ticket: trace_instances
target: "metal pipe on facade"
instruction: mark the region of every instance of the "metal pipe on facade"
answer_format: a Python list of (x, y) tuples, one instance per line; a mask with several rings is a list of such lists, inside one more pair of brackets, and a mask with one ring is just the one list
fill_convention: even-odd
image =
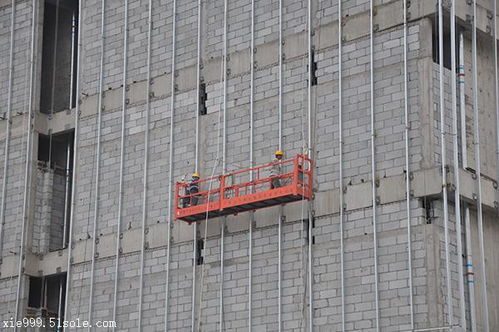
[(71, 266), (72, 260), (72, 239), (73, 235), (72, 232), (77, 202), (76, 198), (77, 190), (77, 176), (79, 145), (79, 137), (80, 105), (79, 101), (80, 87), (80, 67), (81, 57), (83, 28), (81, 24), (83, 15), (82, 10), (83, 6), (82, 1), (79, 1), (78, 18), (78, 39), (76, 67), (76, 92), (75, 115), (75, 124), (73, 150), (73, 169), (71, 191), (71, 214), (69, 224), (69, 229), (67, 263), (66, 286), (65, 301), (64, 318), (67, 319), (69, 312), (69, 308), (71, 284), (72, 272)]
[(89, 304), (89, 321), (92, 322), (93, 306), (94, 282), (95, 277), (94, 274), (96, 261), (97, 231), (97, 227), (99, 208), (99, 198), (100, 194), (99, 185), (100, 181), (101, 139), (101, 131), (103, 104), (104, 61), (105, 35), (105, 0), (101, 0), (101, 42), (100, 46), (101, 48), (99, 74), (99, 87), (97, 117), (96, 160), (95, 167), (96, 171), (95, 178), (94, 209), (94, 215), (92, 237), (92, 256), (90, 281)]
[(66, 155), (65, 178), (65, 185), (64, 206), (63, 229), (63, 237), (62, 248), (67, 248), (67, 230), (69, 215), (68, 216), (69, 208), (69, 192), (71, 172), (70, 168), (71, 156), (71, 142), (69, 138), (68, 138), (66, 150)]
[(0, 252), (2, 252), (3, 246), (3, 237), (5, 213), (6, 186), (7, 182), (10, 139), (11, 122), (12, 102), (13, 73), (14, 71), (13, 64), (15, 36), (15, 17), (16, 9), (15, 0), (12, 0), (11, 5), (11, 14), (10, 37), (9, 62), (8, 87), (7, 113), (5, 117), (6, 123), (4, 157), (4, 162), (2, 182), (2, 196), (0, 206)]
[(171, 70), (171, 79), (170, 114), (169, 159), (169, 173), (168, 196), (168, 216), (167, 239), (167, 252), (166, 275), (165, 298), (165, 317), (164, 331), (168, 332), (169, 295), (170, 266), (171, 246), (171, 234), (173, 210), (172, 207), (173, 175), (174, 139), (175, 91), (176, 80), (175, 76), (176, 68), (176, 18), (177, 14), (176, 9), (176, 0), (173, 0), (172, 18), (172, 47)]
[(340, 220), (340, 268), (341, 290), (341, 324), (342, 328), (341, 331), (345, 332), (346, 328), (345, 311), (345, 279), (344, 244), (344, 193), (343, 186), (344, 188), (343, 171), (343, 120), (342, 97), (342, 50), (343, 44), (342, 31), (342, 26), (343, 22), (342, 17), (342, 0), (338, 0), (338, 110), (339, 116), (338, 114), (339, 150), (339, 183), (340, 188), (339, 192), (340, 212), (339, 216)]
[(439, 58), (439, 98), (440, 120), (441, 157), (442, 188), (443, 198), (444, 229), (445, 247), (445, 253), (446, 285), (448, 316), (448, 322), (451, 327), (453, 324), (452, 288), (451, 281), (450, 261), (449, 246), (449, 227), (448, 204), (447, 179), (446, 156), (446, 135), (444, 123), (445, 123), (444, 92), (444, 76), (443, 37), (443, 15), (442, 0), (438, 0), (438, 18)]
[[(465, 231), (466, 249), (466, 268), (467, 282), (470, 305), (470, 318), (471, 332), (476, 331), (475, 295), (474, 294), (474, 276), (472, 258), (472, 244), (471, 235), (470, 214), (468, 205), (463, 202), (464, 210)], [(463, 31), (460, 31), (459, 36), (459, 81), (458, 79), (459, 86), (461, 122), (461, 147), (462, 167), (467, 169), (467, 154), (466, 131), (466, 119), (465, 114), (466, 110), (465, 97), (465, 83), (464, 50), (464, 35)]]
[[(124, 25), (123, 48), (123, 67), (122, 90), (122, 104), (121, 127), (120, 165), (118, 199), (118, 212), (116, 230), (115, 268), (114, 291), (112, 320), (116, 321), (117, 302), (119, 275), (119, 265), (121, 238), (121, 227), (123, 203), (123, 194), (124, 190), (123, 186), (124, 174), (125, 135), (125, 128), (127, 104), (127, 75), (128, 61), (127, 57), (128, 51), (128, 35), (129, 29), (128, 24), (129, 20), (128, 9), (129, 1), (125, 0), (124, 7)], [(115, 329), (113, 326), (113, 332)]]
[(463, 329), (466, 330), (466, 315), (465, 302), (464, 279), (464, 272), (462, 259), (463, 255), (462, 241), (461, 214), (460, 186), (459, 169), (458, 125), (456, 77), (456, 33), (455, 10), (455, 0), (451, 0), (450, 22), (451, 38), (451, 75), (452, 109), (453, 131), (453, 167), (455, 186), (455, 213), (457, 248), (459, 291), (460, 324)]
[(71, 31), (72, 31), (71, 53), (71, 63), (70, 84), (70, 92), (69, 105), (69, 109), (73, 109), (73, 103), (74, 95), (73, 97), (74, 84), (73, 80), (74, 76), (74, 57), (75, 49), (74, 45), (75, 43), (76, 29), (77, 25), (75, 12), (73, 10), (72, 17), (72, 27)]
[(376, 137), (375, 130), (374, 90), (374, 29), (373, 31), (374, 7), (373, 0), (370, 0), (370, 105), (371, 147), (371, 167), (372, 189), (372, 202), (373, 214), (372, 219), (373, 231), (374, 277), (375, 306), (376, 316), (376, 331), (380, 331), (379, 319), (380, 321), (379, 296), (378, 285), (379, 281), (378, 272), (378, 266), (377, 249), (378, 245), (377, 234), (377, 209), (376, 182), (375, 138)]
[(61, 319), (62, 312), (62, 308), (63, 290), (63, 283), (62, 276), (63, 275), (59, 276), (59, 291), (58, 308), (58, 318)]
[[(254, 147), (254, 70), (255, 64), (254, 59), (255, 47), (254, 42), (255, 22), (254, 18), (255, 14), (255, 0), (251, 0), (251, 30), (250, 73), (250, 115), (250, 140), (249, 144), (250, 156), (249, 155), (250, 163), (250, 167), (254, 167), (254, 155), (253, 151)], [(249, 227), (248, 264), (248, 328), (249, 332), (252, 332), (252, 286), (253, 278), (252, 280), (253, 257), (253, 233), (254, 213), (252, 210), (250, 213)], [(253, 172), (250, 172), (250, 181), (254, 181), (254, 176)]]
[(408, 63), (407, 50), (408, 46), (407, 43), (408, 39), (407, 5), (407, 0), (403, 0), (403, 17), (404, 23), (403, 27), (404, 31), (404, 50), (403, 54), (404, 64), (403, 62), (404, 70), (404, 109), (405, 135), (405, 147), (406, 189), (406, 202), (407, 224), (407, 236), (408, 268), (409, 297), (410, 313), (410, 321), (411, 329), (414, 329), (414, 316), (413, 285), (413, 280), (412, 275), (413, 271), (412, 266), (412, 245), (411, 222), (411, 208), (410, 204), (411, 196), (410, 173), (410, 161), (409, 163), (410, 155), (409, 147), (410, 137), (409, 139), (410, 129), (409, 109), (408, 100)]
[[(223, 119), (222, 161), (223, 174), (225, 174), (227, 170), (226, 153), (226, 133), (226, 129), (227, 119), (226, 115), (227, 111), (227, 61), (227, 38), (228, 24), (227, 20), (228, 12), (228, 0), (224, 0), (224, 32), (223, 55)], [(224, 291), (223, 293), (224, 283), (224, 240), (226, 223), (227, 217), (222, 218), (220, 248), (220, 279), (219, 302), (220, 309), (219, 316), (219, 330), (220, 332), (224, 331), (224, 303), (223, 299)]]
[[(19, 255), (17, 288), (15, 310), (15, 319), (19, 321), (19, 312), (23, 310), (19, 308), (21, 299), (23, 298), (24, 289), (23, 284), (23, 275), (25, 255), (25, 231), (29, 217), (29, 205), (31, 169), (32, 136), (33, 127), (34, 107), (33, 103), (35, 82), (35, 61), (36, 57), (35, 53), (36, 41), (37, 12), (38, 0), (33, 0), (32, 3), (31, 41), (30, 70), (29, 104), (28, 109), (28, 134), (26, 146), (25, 178), (24, 185), (23, 211)], [(14, 330), (17, 331), (17, 325)]]
[[(200, 104), (200, 87), (201, 51), (201, 9), (202, 11), (201, 0), (198, 0), (197, 7), (198, 7), (197, 18), (197, 54), (196, 83), (197, 98), (196, 109), (195, 152), (195, 172), (199, 173), (199, 138)], [(191, 309), (191, 332), (194, 332), (196, 327), (195, 309), (196, 303), (196, 286), (197, 264), (196, 260), (198, 248), (197, 247), (197, 231), (198, 225), (196, 221), (193, 226), (193, 251), (192, 290), (191, 300), (192, 304)]]
[(481, 281), (481, 287), (483, 310), (483, 327), (485, 332), (489, 332), (489, 315), (488, 310), (487, 287), (485, 260), (485, 252), (484, 239), (483, 222), (482, 199), (481, 169), (480, 140), (479, 113), (478, 105), (477, 58), (477, 23), (476, 0), (473, 0), (473, 17), (472, 40), (472, 51), (473, 93), (474, 124), (475, 148), (475, 152), (476, 168), (475, 172), (476, 176), (477, 207), (478, 229), (478, 237), (480, 252), (480, 267), (482, 280)]
[(149, 135), (150, 137), (149, 129), (151, 102), (151, 61), (152, 29), (153, 22), (152, 21), (152, 0), (148, 0), (148, 35), (147, 58), (147, 79), (145, 114), (144, 152), (143, 171), (143, 183), (142, 222), (141, 229), (142, 227), (141, 235), (142, 239), (141, 244), (140, 273), (139, 305), (138, 312), (139, 315), (138, 320), (138, 328), (139, 332), (142, 331), (142, 315), (143, 299), (144, 277), (144, 267), (146, 243), (147, 204), (148, 174), (149, 148)]

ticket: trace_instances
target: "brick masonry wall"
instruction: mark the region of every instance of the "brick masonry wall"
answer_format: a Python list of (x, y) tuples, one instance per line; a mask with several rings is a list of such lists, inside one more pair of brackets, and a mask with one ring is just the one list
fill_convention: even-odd
[[(73, 230), (75, 243), (91, 236), (94, 222), (95, 186), (99, 186), (97, 225), (98, 238), (141, 227), (145, 116), (146, 106), (143, 100), (126, 106), (125, 118), (123, 186), (121, 229), (117, 228), (118, 216), (122, 107), (102, 110), (101, 165), (96, 165), (97, 121), (95, 115), (81, 117), (75, 215)], [(178, 180), (194, 171), (196, 90), (183, 88), (175, 91), (174, 117), (170, 105), (171, 95), (151, 98), (149, 167), (146, 226), (169, 220), (168, 198), (169, 152), (173, 148), (173, 179)], [(374, 80), (377, 176), (381, 178), (404, 173), (403, 50), (403, 30), (398, 26), (375, 33), (374, 41)], [(361, 37), (344, 43), (343, 50), (344, 184), (357, 184), (371, 180), (369, 52), (369, 38)], [(378, 206), (378, 248), (380, 312), (380, 327), (387, 331), (410, 330), (405, 201)], [(413, 230), (413, 265), (416, 329), (443, 325), (445, 292), (440, 207), (436, 202), (436, 220), (428, 225), (422, 202), (414, 199), (411, 203)], [(373, 330), (375, 325), (372, 208), (347, 211), (345, 218), (346, 327), (350, 330)], [(316, 156), (317, 189), (322, 192), (339, 188), (338, 123), (338, 47), (315, 49), (318, 85), (312, 89), (313, 139)], [(340, 329), (341, 310), (340, 293), (339, 215), (331, 214), (317, 217), (313, 232), (314, 324), (319, 331)], [(260, 220), (274, 218), (276, 207), (258, 215), (253, 237), (253, 325), (255, 330), (277, 330), (277, 220)], [(230, 219), (225, 241), (224, 312), (226, 330), (247, 331), (248, 314), (248, 232), (232, 230), (248, 222), (246, 214)], [(301, 220), (289, 218), (283, 226), (283, 326), (285, 330), (302, 331), (307, 324), (306, 265), (305, 235)], [(307, 140), (307, 55), (285, 56), (283, 63), (283, 148), (289, 157), (304, 150)], [(274, 63), (255, 65), (254, 152), (256, 164), (268, 162), (278, 145), (278, 65)], [(227, 168), (234, 169), (249, 166), (249, 66), (229, 60), (229, 68), (246, 67), (240, 75), (229, 74), (227, 84)], [(191, 325), (192, 257), (193, 242), (181, 239), (180, 233), (192, 234), (192, 226), (176, 223), (173, 232), (169, 289), (169, 331), (187, 331)], [(412, 171), (424, 167), (422, 115), (432, 111), (438, 120), (438, 107), (427, 111), (421, 100), (424, 76), (419, 63), (429, 56), (422, 51), (423, 43), (429, 37), (421, 20), (410, 24), (408, 34), (410, 129), (410, 166)], [(206, 331), (218, 328), (220, 273), (220, 236), (209, 235), (203, 251), (204, 263), (197, 268), (196, 322)], [(145, 250), (143, 294), (143, 330), (163, 329), (165, 310), (167, 247)], [(199, 169), (203, 176), (222, 172), (219, 116), (223, 100), (221, 82), (213, 80), (206, 82), (208, 115), (201, 117)], [(3, 238), (3, 255), (16, 248), (19, 238), (24, 174), (25, 138), (17, 131), (11, 139), (5, 233), (16, 235)], [(107, 1), (105, 10), (104, 90), (119, 90), (123, 77), (123, 59), (124, 7), (116, 1)], [(100, 56), (100, 1), (91, 0), (84, 5), (81, 91), (89, 95), (97, 94)], [(129, 5), (129, 29), (127, 86), (146, 79), (147, 71), (147, 0), (130, 0)], [(140, 252), (120, 256), (117, 318), (121, 330), (137, 328), (139, 300)], [(154, 0), (151, 75), (170, 74), (172, 39), (172, 4), (163, 0)], [(197, 63), (197, 0), (178, 3), (177, 12), (176, 60), (177, 70), (195, 67)], [(29, 43), (30, 3), (20, 3), (17, 14), (14, 110), (23, 110)], [(202, 7), (202, 61), (207, 63), (221, 57), (223, 50), (223, 2), (205, 1)], [(93, 319), (112, 319), (115, 258), (96, 260), (93, 306)], [(251, 51), (249, 31), (251, 8), (248, 1), (229, 1), (228, 52), (246, 54)], [(256, 52), (277, 52), (278, 4), (256, 1), (255, 38)], [(73, 266), (68, 318), (86, 317), (88, 313), (91, 266), (85, 263)], [(306, 31), (306, 1), (283, 3), (283, 36), (287, 38)], [(337, 20), (337, 6), (335, 1), (314, 2), (314, 27)], [(353, 16), (369, 9), (369, 0), (343, 2), (343, 14)], [(16, 281), (0, 278), (0, 291), (13, 301)], [(0, 27), (8, 31), (9, 9), (0, 7)], [(5, 106), (6, 84), (0, 81), (0, 108)], [(2, 56), (8, 43), (8, 33), (2, 33), (0, 40)], [(438, 136), (434, 136), (433, 158), (439, 161)], [(454, 287), (457, 281), (457, 262), (452, 263)], [(171, 120), (174, 126), (174, 142), (169, 141)], [(100, 169), (101, 182), (95, 183), (96, 167)], [(430, 124), (434, 135), (438, 135), (436, 121)], [(0, 315), (8, 315), (7, 308), (0, 305)], [(177, 83), (193, 78), (178, 75)], [(434, 83), (431, 92), (435, 98), (439, 93)], [(2, 59), (0, 69), (3, 75), (7, 67)], [(90, 261), (92, 253), (87, 250), (84, 255)], [(455, 314), (457, 319), (457, 295), (455, 291)], [(433, 82), (436, 71), (432, 65)]]

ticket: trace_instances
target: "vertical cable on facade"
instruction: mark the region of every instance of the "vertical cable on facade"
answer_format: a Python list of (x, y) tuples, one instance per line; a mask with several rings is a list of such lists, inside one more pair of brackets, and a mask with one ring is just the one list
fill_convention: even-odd
[(7, 105), (7, 113), (5, 118), (6, 122), (4, 157), (4, 162), (2, 182), (2, 196), (0, 206), (0, 253), (2, 252), (3, 246), (3, 237), (5, 218), (5, 206), (7, 177), (8, 171), (8, 166), (10, 142), (10, 135), (12, 120), (12, 111), (13, 75), (14, 69), (13, 65), (14, 57), (15, 18), (16, 8), (15, 0), (12, 0), (11, 5), (10, 39), (9, 60), (8, 88)]
[[(92, 256), (90, 280), (89, 302), (89, 306), (88, 310), (89, 314), (89, 322), (92, 322), (94, 286), (96, 257), (97, 237), (97, 228), (99, 208), (99, 201), (100, 191), (99, 187), (100, 181), (100, 171), (101, 149), (101, 135), (103, 103), (103, 94), (104, 66), (105, 56), (104, 52), (105, 44), (105, 0), (101, 0), (101, 29), (100, 33), (101, 41), (100, 48), (101, 48), (99, 72), (99, 87), (97, 111), (97, 116), (96, 159), (95, 166), (96, 170), (95, 179), (94, 208), (94, 215), (92, 235)], [(92, 330), (89, 326), (88, 331)]]
[[(254, 147), (254, 78), (255, 62), (254, 58), (255, 50), (254, 40), (255, 24), (254, 15), (255, 17), (255, 0), (251, 0), (251, 28), (250, 73), (250, 116), (250, 140), (249, 144), (250, 156), (249, 155), (250, 163), (250, 167), (254, 167), (254, 155), (253, 151)], [(250, 212), (248, 242), (249, 240), (248, 251), (248, 323), (248, 328), (249, 332), (252, 332), (252, 301), (253, 297), (252, 295), (253, 271), (252, 273), (253, 265), (253, 234), (254, 212)], [(250, 181), (254, 181), (254, 176), (253, 172), (250, 172)]]
[[(308, 0), (307, 9), (307, 13), (308, 59), (308, 71), (307, 94), (307, 109), (308, 117), (307, 115), (308, 127), (308, 149), (307, 154), (311, 159), (313, 156), (313, 149), (312, 144), (313, 140), (312, 135), (312, 74), (313, 63), (312, 54), (313, 50), (312, 43), (312, 39), (313, 33), (312, 28), (312, 4), (311, 0)], [(312, 254), (313, 238), (313, 217), (314, 219), (313, 210), (313, 201), (310, 201), (308, 211), (308, 279), (308, 286), (309, 318), (309, 332), (313, 332), (313, 317), (314, 313), (313, 298), (313, 270), (312, 272), (313, 264), (312, 260), (313, 258)], [(311, 166), (315, 168), (315, 165)]]
[(64, 319), (68, 321), (69, 315), (69, 308), (72, 273), (72, 249), (73, 227), (74, 221), (76, 214), (77, 198), (77, 174), (79, 150), (79, 132), (80, 110), (80, 86), (81, 58), (82, 48), (83, 24), (81, 24), (83, 15), (83, 1), (79, 1), (77, 26), (78, 32), (78, 41), (76, 65), (76, 91), (75, 114), (74, 112), (75, 120), (74, 138), (73, 157), (73, 169), (71, 191), (72, 189), (71, 198), (71, 213), (69, 227), (69, 231), (67, 261), (66, 286), (65, 300)]
[(124, 7), (124, 26), (123, 49), (123, 66), (122, 89), (122, 104), (121, 129), (120, 165), (118, 199), (118, 212), (116, 230), (115, 270), (114, 287), (113, 310), (113, 321), (116, 321), (117, 302), (119, 275), (119, 262), (121, 247), (121, 229), (123, 202), (123, 194), (124, 190), (123, 183), (124, 179), (125, 143), (125, 139), (127, 100), (127, 79), (128, 57), (128, 33), (129, 29), (128, 25), (129, 19), (128, 7), (129, 1), (125, 0)]
[(409, 302), (410, 308), (410, 321), (411, 329), (414, 329), (414, 312), (413, 289), (413, 280), (412, 276), (413, 272), (412, 265), (412, 246), (411, 223), (411, 208), (410, 204), (411, 196), (410, 173), (410, 153), (409, 149), (410, 137), (409, 139), (410, 129), (409, 109), (408, 100), (408, 60), (407, 55), (408, 44), (407, 8), (407, 0), (403, 0), (403, 16), (404, 24), (403, 28), (404, 32), (404, 40), (403, 44), (404, 50), (403, 56), (404, 78), (404, 109), (405, 137), (405, 166), (406, 170), (405, 174), (406, 186), (406, 202), (407, 224), (407, 241), (408, 263)]
[[(282, 101), (283, 81), (282, 77), (283, 71), (283, 37), (282, 33), (283, 27), (283, 0), (279, 0), (279, 41), (278, 39), (279, 45), (278, 49), (279, 54), (278, 65), (278, 81), (279, 85), (278, 90), (278, 150), (282, 151)], [(278, 331), (282, 331), (282, 235), (283, 213), (283, 206), (279, 205), (278, 224)]]
[(344, 204), (343, 156), (343, 120), (342, 97), (343, 93), (342, 76), (342, 61), (343, 57), (342, 53), (343, 41), (343, 31), (342, 26), (343, 22), (342, 17), (342, 0), (338, 0), (338, 124), (339, 146), (339, 206), (340, 240), (340, 271), (341, 293), (341, 331), (345, 332), (346, 328), (345, 313), (345, 273), (344, 250)]
[(169, 311), (169, 292), (170, 270), (171, 248), (171, 235), (173, 211), (172, 199), (173, 183), (173, 167), (174, 145), (174, 126), (175, 104), (175, 92), (176, 78), (175, 79), (176, 66), (176, 0), (173, 0), (172, 5), (173, 6), (172, 13), (172, 43), (171, 74), (170, 119), (169, 153), (169, 175), (168, 192), (167, 239), (167, 253), (166, 274), (165, 297), (165, 304), (164, 331), (167, 332), (168, 328), (169, 319), (168, 315)]
[(484, 231), (483, 228), (482, 194), (481, 173), (480, 135), (479, 118), (478, 94), (477, 51), (477, 19), (476, 0), (473, 0), (473, 16), (472, 39), (472, 62), (473, 84), (472, 88), (473, 92), (474, 127), (475, 144), (474, 148), (476, 165), (475, 174), (476, 174), (477, 196), (476, 204), (477, 204), (478, 237), (480, 253), (481, 286), (483, 313), (483, 331), (488, 332), (489, 330), (489, 315), (488, 310), (487, 285), (485, 259)]
[(144, 265), (146, 245), (146, 234), (147, 212), (147, 207), (148, 171), (150, 130), (149, 126), (151, 105), (151, 65), (152, 31), (152, 27), (153, 23), (152, 18), (152, 0), (149, 0), (148, 5), (148, 29), (147, 64), (146, 95), (145, 116), (144, 151), (143, 174), (143, 187), (142, 216), (141, 235), (142, 239), (141, 244), (140, 273), (139, 297), (138, 320), (138, 324), (139, 332), (142, 331), (142, 315), (143, 299), (144, 277)]
[(465, 300), (464, 281), (463, 256), (462, 240), (461, 217), (460, 183), (459, 172), (459, 162), (458, 131), (457, 97), (456, 76), (456, 33), (455, 10), (455, 0), (451, 0), (450, 22), (451, 46), (451, 82), (452, 104), (452, 120), (453, 132), (452, 136), (453, 140), (453, 169), (455, 185), (455, 219), (457, 250), (457, 257), (459, 277), (459, 297), (460, 319), (460, 326), (466, 331), (466, 319)]
[(449, 227), (448, 204), (446, 154), (446, 141), (445, 122), (444, 77), (444, 71), (443, 22), (443, 15), (442, 0), (438, 0), (438, 40), (439, 44), (438, 48), (439, 52), (439, 98), (440, 120), (441, 159), (442, 189), (443, 201), (445, 251), (446, 286), (448, 323), (451, 327), (453, 324), (452, 287), (451, 282), (449, 243)]
[(373, 23), (374, 15), (374, 7), (373, 0), (370, 0), (370, 107), (371, 153), (371, 167), (372, 189), (372, 214), (373, 236), (374, 273), (375, 310), (376, 312), (376, 331), (380, 330), (379, 322), (380, 318), (378, 285), (379, 281), (378, 270), (378, 260), (377, 251), (378, 247), (377, 234), (377, 205), (376, 188), (377, 184), (376, 175), (375, 152), (376, 154), (375, 145), (375, 140), (376, 136), (375, 131), (375, 124), (374, 93), (374, 27)]

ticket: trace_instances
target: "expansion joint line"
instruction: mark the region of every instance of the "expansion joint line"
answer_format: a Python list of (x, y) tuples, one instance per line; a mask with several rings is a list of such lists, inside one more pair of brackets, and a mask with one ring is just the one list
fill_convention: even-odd
[[(95, 170), (96, 168), (95, 181), (94, 206), (94, 215), (92, 237), (92, 256), (90, 281), (89, 304), (88, 313), (89, 321), (92, 323), (94, 286), (97, 243), (97, 230), (99, 207), (99, 200), (100, 192), (99, 188), (100, 178), (101, 144), (101, 136), (103, 101), (103, 84), (104, 76), (105, 44), (105, 0), (101, 0), (101, 46), (99, 77), (99, 90), (97, 116), (97, 138)], [(92, 330), (89, 326), (88, 331)]]
[(377, 204), (376, 188), (377, 184), (376, 175), (376, 160), (375, 155), (376, 151), (375, 146), (375, 120), (374, 97), (374, 28), (373, 24), (374, 14), (374, 7), (373, 0), (370, 0), (370, 108), (371, 146), (371, 169), (372, 191), (372, 210), (373, 239), (374, 273), (374, 287), (376, 319), (376, 331), (380, 331), (380, 317), (378, 284), (379, 284), (378, 265), (377, 248), (378, 250), (377, 229)]
[(148, 0), (148, 35), (147, 58), (147, 80), (145, 114), (144, 150), (143, 175), (143, 187), (142, 216), (141, 235), (142, 239), (141, 243), (140, 274), (139, 305), (138, 312), (139, 316), (138, 321), (138, 328), (139, 332), (142, 331), (143, 292), (144, 286), (144, 267), (146, 244), (147, 205), (148, 173), (149, 149), (150, 124), (151, 96), (151, 64), (152, 30), (153, 21), (152, 20), (152, 0)]
[(403, 46), (404, 48), (404, 60), (403, 64), (404, 68), (404, 110), (405, 132), (405, 166), (406, 170), (405, 174), (406, 178), (406, 202), (407, 224), (407, 241), (408, 263), (409, 302), (410, 308), (410, 323), (411, 329), (414, 329), (414, 321), (413, 280), (412, 255), (411, 215), (411, 209), (410, 202), (411, 198), (410, 169), (410, 152), (409, 147), (410, 139), (409, 140), (410, 127), (408, 97), (408, 60), (407, 53), (408, 47), (407, 4), (407, 0), (403, 0), (404, 40)]
[(171, 236), (173, 209), (172, 201), (173, 181), (173, 167), (174, 145), (174, 125), (175, 105), (176, 79), (175, 79), (176, 63), (176, 0), (173, 0), (172, 5), (173, 6), (172, 13), (172, 47), (171, 70), (171, 85), (170, 108), (170, 125), (169, 148), (169, 172), (168, 195), (167, 236), (167, 258), (166, 269), (165, 304), (164, 331), (168, 332), (169, 316), (168, 318), (169, 310), (169, 291), (170, 271), (171, 249)]
[[(120, 165), (118, 199), (118, 212), (116, 230), (115, 268), (114, 289), (113, 307), (112, 320), (116, 322), (117, 303), (119, 279), (119, 263), (121, 251), (121, 239), (122, 235), (121, 230), (124, 189), (123, 183), (124, 179), (124, 171), (125, 137), (127, 102), (127, 80), (128, 58), (127, 59), (128, 52), (129, 16), (128, 9), (129, 1), (125, 0), (124, 9), (124, 18), (123, 53), (123, 67), (122, 90), (122, 104), (121, 129)], [(113, 332), (115, 329), (113, 326)]]

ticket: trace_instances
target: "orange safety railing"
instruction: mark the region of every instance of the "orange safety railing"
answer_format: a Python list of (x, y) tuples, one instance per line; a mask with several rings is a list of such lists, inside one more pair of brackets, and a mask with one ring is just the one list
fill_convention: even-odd
[[(295, 158), (267, 164), (222, 175), (203, 179), (193, 182), (177, 182), (175, 192), (175, 218), (190, 222), (198, 220), (247, 211), (304, 199), (311, 200), (313, 184), (313, 174), (312, 159), (298, 154)], [(190, 188), (197, 186), (199, 192), (190, 192)]]

